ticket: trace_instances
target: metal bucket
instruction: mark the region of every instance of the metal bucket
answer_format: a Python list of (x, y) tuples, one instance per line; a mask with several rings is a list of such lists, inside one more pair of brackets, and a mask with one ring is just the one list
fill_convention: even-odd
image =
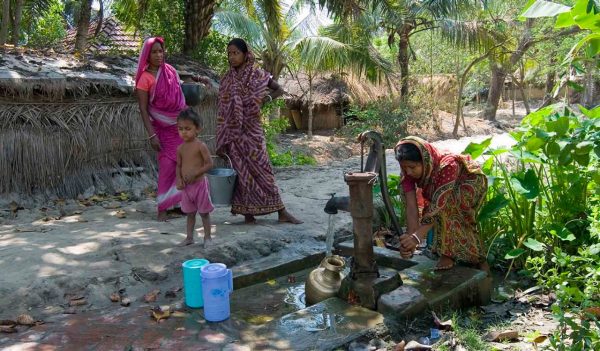
[(230, 168), (213, 168), (206, 173), (209, 183), (210, 194), (213, 205), (219, 205), (226, 206), (231, 204), (231, 198), (232, 198), (237, 176), (237, 172), (233, 168), (230, 158), (226, 155), (226, 156), (229, 161)]

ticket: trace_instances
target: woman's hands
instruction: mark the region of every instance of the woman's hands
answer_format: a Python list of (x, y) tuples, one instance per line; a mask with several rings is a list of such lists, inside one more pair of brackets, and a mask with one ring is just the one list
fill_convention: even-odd
[(416, 234), (404, 234), (400, 236), (400, 251), (401, 257), (407, 259), (411, 257), (416, 249), (417, 249), (419, 243), (415, 237)]
[(158, 138), (155, 133), (150, 139), (149, 139), (151, 147), (157, 152), (160, 152), (161, 150), (160, 142), (159, 142)]

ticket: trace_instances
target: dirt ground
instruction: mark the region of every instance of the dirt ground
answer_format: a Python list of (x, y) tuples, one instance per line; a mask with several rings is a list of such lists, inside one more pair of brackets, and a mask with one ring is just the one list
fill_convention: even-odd
[[(197, 244), (181, 248), (175, 245), (185, 238), (185, 218), (177, 217), (163, 224), (155, 221), (155, 201), (152, 191), (153, 183), (148, 179), (120, 179), (121, 189), (114, 195), (94, 195), (94, 189), (76, 199), (63, 199), (39, 197), (31, 198), (15, 194), (0, 198), (0, 319), (12, 319), (25, 312), (40, 320), (50, 315), (120, 307), (109, 300), (110, 294), (117, 292), (131, 300), (133, 305), (143, 302), (143, 296), (156, 288), (164, 292), (181, 288), (181, 263), (187, 259), (202, 257), (232, 266), (270, 255), (308, 254), (323, 250), (328, 217), (322, 210), (331, 193), (347, 194), (347, 187), (343, 180), (343, 172), (360, 169), (359, 145), (330, 135), (317, 135), (311, 142), (299, 135), (287, 134), (282, 136), (282, 144), (310, 152), (320, 161), (318, 166), (281, 168), (276, 170), (277, 182), (288, 210), (304, 221), (301, 225), (278, 224), (276, 214), (260, 217), (256, 225), (244, 225), (242, 216), (232, 217), (228, 208), (217, 208), (212, 215), (214, 242), (207, 250)], [(509, 146), (513, 141), (503, 130), (471, 115), (466, 116), (473, 136), (456, 140), (439, 140), (436, 145), (454, 152), (460, 152), (472, 141), (494, 134), (493, 146)], [(522, 329), (516, 321), (530, 327), (534, 322), (549, 325), (547, 310), (527, 308), (515, 316), (513, 306), (503, 313), (516, 318), (509, 322), (511, 326)], [(335, 227), (339, 230), (351, 228), (350, 215), (342, 214), (335, 217)], [(388, 149), (387, 158), (388, 173), (398, 173), (398, 166)], [(202, 243), (202, 230), (198, 230), (197, 242)], [(416, 328), (414, 336), (429, 330)], [(541, 316), (536, 322), (531, 313)], [(501, 124), (505, 117), (499, 112)], [(427, 316), (421, 322), (427, 324)]]
[[(353, 156), (359, 156), (361, 151), (360, 145), (351, 140), (337, 137), (334, 130), (316, 131), (312, 140), (307, 139), (304, 133), (298, 132), (284, 134), (279, 137), (279, 146), (285, 150), (290, 149), (295, 152), (300, 152), (314, 157), (320, 165), (335, 163)], [(515, 104), (515, 113), (513, 117), (512, 103), (505, 102), (500, 104), (495, 122), (491, 122), (482, 118), (482, 106), (466, 106), (464, 110), (464, 117), (467, 129), (461, 124), (458, 134), (459, 138), (490, 135), (504, 133), (517, 126), (526, 114), (525, 106), (518, 100)], [(454, 127), (455, 115), (439, 110), (439, 129), (429, 126), (421, 128), (415, 127), (409, 130), (411, 134), (419, 136), (431, 142), (440, 141), (453, 141), (452, 132)], [(533, 101), (530, 108), (535, 109), (541, 102)], [(386, 145), (387, 149), (393, 145)]]

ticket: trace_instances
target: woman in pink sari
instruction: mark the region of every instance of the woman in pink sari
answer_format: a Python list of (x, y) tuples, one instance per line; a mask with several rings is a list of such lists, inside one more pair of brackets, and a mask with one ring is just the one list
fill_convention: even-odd
[(256, 222), (255, 216), (278, 212), (280, 222), (302, 223), (287, 211), (281, 199), (266, 149), (266, 144), (260, 118), (260, 108), (263, 102), (270, 101), (283, 93), (281, 87), (273, 80), (268, 72), (254, 66), (254, 57), (243, 40), (237, 38), (230, 41), (227, 48), (230, 68), (221, 81), (219, 92), (219, 113), (217, 123), (217, 155), (228, 155), (238, 175), (238, 179), (232, 200), (232, 213), (245, 215), (245, 223), (252, 224)]
[(152, 147), (158, 154), (158, 189), (157, 193), (158, 213), (157, 219), (164, 222), (167, 218), (167, 210), (177, 206), (181, 199), (181, 194), (176, 188), (176, 149), (182, 142), (177, 129), (177, 117), (182, 110), (186, 108), (185, 99), (181, 90), (179, 77), (175, 69), (164, 62), (164, 40), (159, 37), (152, 37), (145, 41), (139, 57), (137, 73), (135, 79), (136, 88), (142, 121), (148, 134), (148, 139)]

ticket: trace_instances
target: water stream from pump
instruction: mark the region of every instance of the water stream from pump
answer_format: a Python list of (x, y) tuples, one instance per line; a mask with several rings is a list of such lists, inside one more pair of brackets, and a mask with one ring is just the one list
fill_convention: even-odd
[(330, 213), (329, 217), (327, 234), (326, 235), (326, 256), (328, 257), (332, 255), (333, 244), (334, 240), (334, 228), (333, 230), (334, 224), (334, 215)]

